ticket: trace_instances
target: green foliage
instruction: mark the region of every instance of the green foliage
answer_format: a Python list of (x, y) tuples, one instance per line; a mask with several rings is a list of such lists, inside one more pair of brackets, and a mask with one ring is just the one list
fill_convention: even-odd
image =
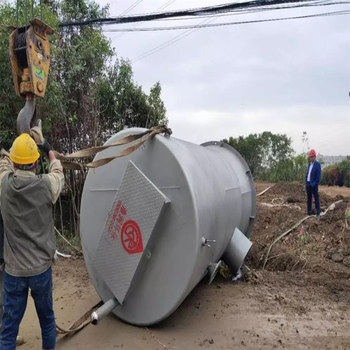
[(125, 127), (137, 126), (146, 127), (167, 123), (165, 106), (161, 98), (161, 84), (158, 82), (152, 87), (148, 96), (143, 92), (141, 87), (134, 82), (131, 64), (128, 60), (121, 59), (116, 61), (114, 65), (109, 69), (107, 75), (108, 79), (103, 80), (99, 86), (98, 92), (101, 112), (100, 117), (101, 128), (104, 130), (103, 137), (105, 138)]
[(342, 186), (344, 185), (348, 187), (350, 187), (350, 162), (349, 160), (347, 161), (343, 161), (340, 163), (339, 164), (339, 169), (340, 177), (338, 185)]
[(321, 184), (331, 186), (343, 186), (350, 187), (350, 160), (345, 160), (338, 164), (335, 164), (327, 167), (322, 171)]
[(284, 134), (274, 134), (270, 132), (264, 132), (261, 134), (251, 134), (246, 137), (241, 136), (237, 138), (231, 138), (223, 140), (223, 141), (229, 144), (239, 152), (247, 162), (252, 173), (255, 177), (268, 178), (278, 178), (281, 176), (281, 172), (286, 173), (291, 166), (291, 157), (294, 151), (291, 147), (292, 140)]
[[(59, 29), (59, 23), (64, 21), (85, 20), (108, 16), (108, 6), (102, 7), (92, 0), (67, 0), (59, 2), (55, 0), (43, 1), (43, 20), (55, 30), (54, 35), (50, 36), (50, 49), (51, 63), (45, 98), (37, 100), (37, 117), (43, 120), (43, 133), (55, 150), (64, 153), (102, 144), (113, 134), (128, 126), (149, 127), (162, 123), (167, 123), (165, 106), (161, 98), (161, 85), (157, 81), (148, 94), (134, 81), (131, 63), (127, 60), (115, 58), (115, 53), (110, 41), (103, 33), (101, 26), (95, 25), (72, 28)], [(0, 4), (0, 133), (1, 147), (8, 149), (17, 135), (16, 124), (18, 114), (25, 102), (15, 94), (9, 55), (9, 25), (16, 25), (16, 3)], [(58, 218), (61, 228), (70, 226), (70, 232), (78, 233), (80, 200), (85, 174), (66, 171), (66, 187), (63, 192), (62, 199), (63, 206), (58, 208), (62, 219)], [(20, 2), (19, 13), (19, 26), (25, 25), (25, 2)], [(48, 163), (39, 163), (39, 172), (48, 171)], [(31, 0), (28, 0), (28, 14), (31, 19)], [(35, 16), (40, 17), (40, 10), (36, 5)]]
[[(59, 29), (58, 24), (63, 21), (95, 19), (108, 16), (108, 6), (102, 7), (92, 0), (68, 0), (63, 2), (53, 1), (45, 1), (43, 5), (43, 19), (55, 30), (55, 34), (50, 37), (51, 63), (45, 99), (38, 100), (37, 116), (43, 120), (44, 133), (57, 151), (70, 152), (86, 147), (103, 143), (109, 136), (127, 126), (147, 127), (167, 122), (165, 105), (161, 99), (161, 87), (158, 81), (147, 95), (134, 80), (130, 62), (124, 59), (113, 61), (115, 53), (108, 38), (103, 33), (102, 29), (98, 24), (76, 28)], [(15, 4), (0, 4), (0, 135), (2, 146), (8, 149), (16, 135), (16, 118), (25, 101), (15, 96), (8, 50), (10, 32), (5, 28), (16, 23), (16, 11)], [(20, 3), (19, 12), (19, 25), (25, 25), (25, 10), (24, 3)], [(31, 17), (31, 1), (28, 1), (28, 16)], [(38, 18), (41, 10), (35, 5), (35, 14)]]
[(262, 180), (271, 182), (286, 181), (299, 181), (304, 182), (305, 178), (308, 161), (306, 155), (299, 155), (295, 157), (289, 157), (281, 161), (274, 163), (271, 167), (266, 169), (262, 172), (257, 174), (256, 178)]
[(46, 156), (41, 155), (41, 156), (38, 161), (37, 174), (47, 174), (49, 172), (50, 164), (49, 160), (46, 157)]
[(238, 138), (234, 138), (230, 137), (231, 138), (222, 140), (227, 143), (236, 149), (242, 156), (246, 160), (251, 171), (254, 176), (259, 170), (262, 166), (263, 159), (263, 155), (261, 151), (261, 147), (262, 143), (258, 134), (251, 134), (247, 137), (239, 136)]

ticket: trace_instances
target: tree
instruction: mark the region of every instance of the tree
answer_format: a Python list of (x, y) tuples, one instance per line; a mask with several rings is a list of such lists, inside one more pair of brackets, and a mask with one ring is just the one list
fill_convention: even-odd
[(274, 134), (270, 132), (264, 132), (259, 135), (261, 142), (261, 151), (263, 155), (263, 166), (268, 168), (279, 162), (283, 161), (290, 158), (294, 152), (291, 146), (292, 140), (284, 134)]
[(243, 157), (246, 161), (253, 175), (261, 174), (274, 168), (276, 171), (280, 168), (275, 167), (275, 165), (285, 160), (289, 160), (294, 152), (291, 146), (292, 140), (283, 134), (274, 134), (270, 132), (264, 132), (261, 134), (251, 134), (246, 137), (240, 136), (236, 138), (231, 137), (227, 140), (226, 138), (222, 141), (229, 144), (237, 150)]
[(167, 124), (166, 111), (164, 104), (160, 97), (161, 93), (161, 84), (158, 82), (152, 87), (148, 96), (143, 92), (141, 87), (134, 82), (131, 64), (128, 60), (121, 59), (116, 61), (114, 65), (110, 67), (106, 75), (106, 79), (100, 84), (99, 91), (99, 97), (101, 113), (100, 116), (100, 122), (103, 129), (103, 139), (107, 138), (112, 134), (124, 128), (133, 126), (146, 127), (154, 126), (160, 124)]
[(306, 174), (308, 162), (308, 159), (305, 154), (303, 154), (296, 156), (294, 159), (295, 172), (295, 176), (296, 180), (300, 181), (304, 181)]
[[(128, 60), (118, 59), (113, 63), (116, 54), (100, 25), (92, 25), (75, 28), (59, 29), (59, 22), (66, 21), (85, 20), (108, 16), (108, 6), (102, 7), (92, 0), (68, 0), (61, 2), (48, 0), (43, 3), (43, 20), (54, 29), (55, 34), (50, 37), (51, 64), (45, 99), (38, 100), (37, 117), (43, 120), (44, 133), (55, 150), (64, 153), (102, 144), (113, 134), (128, 126), (148, 127), (166, 122), (166, 110), (161, 99), (161, 86), (158, 81), (147, 95), (133, 79), (132, 67)], [(25, 102), (15, 95), (8, 50), (8, 40), (10, 32), (5, 28), (16, 23), (16, 9), (14, 3), (0, 4), (0, 135), (2, 146), (8, 149), (16, 135), (16, 118)], [(67, 212), (64, 222), (67, 227), (69, 222), (71, 231), (78, 232), (80, 199), (86, 173), (66, 171), (66, 189), (62, 198), (66, 201), (61, 212)], [(24, 25), (25, 7), (20, 5), (19, 24)], [(35, 5), (35, 14), (39, 15), (39, 8)], [(31, 9), (31, 0), (28, 0), (28, 8)]]
[(228, 140), (226, 138), (222, 141), (227, 143), (236, 149), (242, 156), (246, 161), (253, 175), (255, 174), (262, 165), (262, 161), (263, 157), (261, 150), (261, 141), (258, 134), (251, 134), (246, 137), (240, 136), (237, 138), (230, 137)]

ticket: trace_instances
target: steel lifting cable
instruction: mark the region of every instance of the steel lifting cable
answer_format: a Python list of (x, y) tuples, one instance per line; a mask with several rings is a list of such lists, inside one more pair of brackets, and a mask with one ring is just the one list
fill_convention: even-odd
[[(25, 0), (25, 27), (26, 31), (29, 23), (28, 20), (28, 0)], [(20, 0), (17, 0), (16, 3), (16, 26), (18, 29), (19, 25), (19, 10)], [(34, 10), (35, 0), (32, 0), (31, 5), (31, 12), (32, 14), (31, 19), (33, 20), (35, 17)], [(42, 22), (43, 20), (42, 1), (43, 0), (40, 0), (40, 16)]]
[(19, 6), (19, 0), (17, 0), (16, 5), (17, 3), (16, 10), (16, 26), (18, 29), (19, 21), (19, 13), (18, 6), (19, 8), (18, 4)]
[(28, 24), (28, 0), (26, 0), (25, 15), (25, 30), (27, 30)]

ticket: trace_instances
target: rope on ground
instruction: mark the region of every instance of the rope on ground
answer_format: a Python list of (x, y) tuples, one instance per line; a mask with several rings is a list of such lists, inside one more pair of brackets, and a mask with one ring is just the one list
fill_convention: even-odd
[[(70, 155), (66, 156), (54, 151), (56, 158), (60, 160), (63, 167), (67, 169), (76, 170), (83, 170), (84, 167), (89, 168), (96, 168), (107, 164), (117, 158), (129, 155), (139, 148), (148, 140), (159, 134), (164, 134), (170, 136), (172, 133), (171, 129), (170, 129), (165, 126), (156, 126), (158, 127), (153, 127), (141, 133), (128, 135), (126, 137), (111, 144), (97, 147), (94, 147), (78, 151)], [(93, 156), (100, 152), (109, 148), (123, 145), (127, 144), (139, 140), (138, 142), (125, 149), (118, 154), (112, 157), (108, 157), (100, 159), (96, 161), (91, 162), (87, 164), (83, 163), (74, 162), (73, 159), (78, 159)], [(142, 137), (147, 136), (144, 138)]]
[[(302, 223), (306, 220), (312, 217), (315, 217), (315, 215), (311, 215), (305, 217), (299, 221), (293, 226), (290, 229), (283, 233), (275, 239), (269, 247), (266, 255), (263, 267), (264, 270), (265, 268), (265, 267), (269, 257), (269, 255), (273, 246), (281, 239), (287, 235), (296, 228)], [(334, 210), (336, 204), (338, 204), (342, 202), (344, 200), (339, 200), (339, 201), (332, 203), (326, 210), (326, 211), (321, 213), (320, 215), (323, 216), (329, 211), (327, 210)]]
[(275, 204), (263, 202), (257, 204), (260, 205), (265, 206), (270, 208), (279, 207), (285, 207), (289, 208), (293, 209), (292, 208), (296, 209), (301, 210), (301, 207), (297, 205), (280, 204)]
[(62, 239), (71, 247), (76, 251), (81, 254), (82, 254), (82, 251), (77, 248), (70, 243), (58, 230), (55, 226), (54, 228), (55, 230)]
[[(278, 198), (273, 198), (271, 201), (272, 204), (282, 204), (280, 205), (284, 204), (284, 199), (280, 197), (276, 197)], [(276, 201), (280, 201), (280, 203), (275, 203)]]
[(91, 323), (91, 314), (97, 309), (104, 304), (101, 300), (94, 306), (89, 310), (81, 317), (76, 321), (67, 329), (65, 329), (61, 327), (56, 324), (56, 329), (57, 333), (62, 335), (75, 333), (76, 332), (82, 329)]
[(167, 349), (167, 346), (160, 341), (159, 340), (155, 335), (149, 328), (145, 327), (145, 329), (149, 331), (153, 339), (154, 338), (158, 343), (159, 344), (165, 349)]
[(274, 188), (275, 184), (271, 186), (264, 190), (255, 196), (257, 196), (257, 197), (262, 195), (272, 188), (273, 186)]

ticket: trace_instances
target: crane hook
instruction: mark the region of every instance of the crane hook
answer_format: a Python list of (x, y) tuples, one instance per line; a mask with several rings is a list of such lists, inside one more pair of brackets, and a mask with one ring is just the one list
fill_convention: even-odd
[(30, 133), (30, 131), (31, 127), (35, 126), (36, 118), (36, 111), (35, 96), (33, 95), (30, 94), (26, 95), (26, 101), (25, 105), (21, 110), (17, 118), (17, 129), (19, 136), (23, 133), (31, 134)]

